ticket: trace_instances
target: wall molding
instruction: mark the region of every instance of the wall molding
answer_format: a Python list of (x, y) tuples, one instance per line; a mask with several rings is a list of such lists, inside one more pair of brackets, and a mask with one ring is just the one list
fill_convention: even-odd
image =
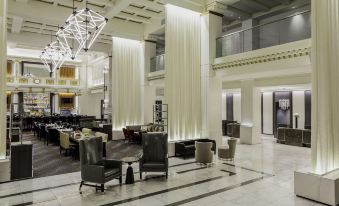
[(247, 58), (243, 58), (236, 60), (226, 61), (212, 65), (213, 70), (228, 69), (238, 67), (251, 65), (277, 61), (295, 58), (306, 56), (310, 54), (310, 47), (306, 47), (298, 49), (293, 49), (285, 51), (268, 54), (262, 55), (258, 55), (253, 57)]

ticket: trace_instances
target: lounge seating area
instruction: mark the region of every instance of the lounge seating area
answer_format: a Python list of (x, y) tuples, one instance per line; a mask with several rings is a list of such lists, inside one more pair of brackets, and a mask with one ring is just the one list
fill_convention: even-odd
[(175, 157), (182, 156), (184, 159), (195, 154), (196, 144), (196, 142), (211, 142), (212, 144), (211, 149), (216, 155), (216, 144), (215, 140), (205, 139), (201, 138), (203, 139), (195, 139), (189, 140), (177, 141), (173, 144), (175, 144)]

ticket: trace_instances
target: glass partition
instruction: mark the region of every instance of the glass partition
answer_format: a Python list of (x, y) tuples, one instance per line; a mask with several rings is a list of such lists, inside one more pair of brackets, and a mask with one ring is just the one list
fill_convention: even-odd
[(276, 21), (273, 21), (255, 26), (251, 28), (225, 35), (216, 39), (216, 58), (255, 50), (301, 40), (311, 38), (311, 26), (310, 11), (305, 11), (300, 13), (293, 15), (287, 17)]
[(165, 58), (165, 54), (161, 54), (163, 55), (159, 55), (155, 57), (151, 58), (150, 65), (150, 72), (161, 71), (159, 70), (164, 70)]

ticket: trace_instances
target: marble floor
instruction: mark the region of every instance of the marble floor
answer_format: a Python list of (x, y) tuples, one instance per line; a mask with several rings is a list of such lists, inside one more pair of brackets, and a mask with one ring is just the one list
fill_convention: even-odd
[[(84, 186), (80, 195), (78, 191), (80, 176), (79, 172), (0, 184), (0, 205), (106, 205), (116, 205), (135, 206), (139, 205), (152, 206), (166, 205), (171, 206), (183, 205), (187, 206), (192, 205), (196, 206), (205, 205), (211, 206), (224, 205), (231, 206), (235, 205), (244, 206), (248, 205), (255, 206), (289, 206), (300, 205), (311, 206), (320, 204), (304, 199), (295, 196), (293, 192), (293, 171), (298, 170), (310, 169), (310, 149), (279, 144), (275, 143), (271, 137), (263, 137), (263, 143), (258, 145), (237, 145), (235, 162), (225, 162), (214, 158), (214, 164), (208, 167), (194, 163), (194, 159), (169, 158), (170, 165), (168, 180), (158, 174), (148, 173), (145, 180), (139, 181), (139, 175), (135, 174), (136, 182), (132, 185), (119, 185), (117, 179), (106, 184), (107, 191), (96, 193), (94, 188)], [(134, 164), (134, 172), (138, 171), (137, 164)], [(126, 172), (126, 166), (122, 169)]]

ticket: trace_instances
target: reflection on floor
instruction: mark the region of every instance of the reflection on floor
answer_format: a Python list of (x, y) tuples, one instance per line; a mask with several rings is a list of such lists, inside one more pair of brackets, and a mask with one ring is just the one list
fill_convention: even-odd
[[(270, 138), (263, 138), (263, 144), (253, 145), (237, 145), (235, 162), (225, 162), (215, 159), (215, 163), (210, 167), (195, 164), (193, 159), (184, 160), (177, 158), (170, 158), (170, 173), (167, 181), (163, 176), (159, 177), (149, 173), (147, 179), (140, 181), (137, 173), (135, 177), (136, 181), (134, 185), (127, 185), (119, 186), (116, 180), (110, 182), (105, 193), (95, 193), (94, 188), (84, 187), (82, 196), (78, 191), (80, 176), (79, 172), (20, 181), (10, 183), (0, 184), (0, 204), (45, 205), (143, 205), (151, 206), (168, 205), (174, 206), (179, 205), (193, 205), (197, 206), (204, 205), (212, 206), (216, 205), (229, 206), (239, 205), (264, 206), (319, 205), (311, 201), (296, 197), (293, 193), (293, 171), (297, 169), (310, 169), (310, 149), (277, 144)], [(138, 170), (138, 164), (133, 164), (135, 173)]]
[[(31, 133), (25, 133), (23, 137), (24, 140), (33, 141), (33, 175), (35, 178), (62, 174), (80, 171), (80, 165), (78, 160), (73, 160), (71, 156), (60, 155), (59, 150), (59, 146), (49, 144), (48, 147), (44, 142), (40, 140)], [(109, 158), (119, 159), (123, 157), (129, 156), (133, 156), (141, 151), (141, 146), (136, 144), (125, 143), (124, 141), (112, 141), (107, 144), (107, 154)]]

